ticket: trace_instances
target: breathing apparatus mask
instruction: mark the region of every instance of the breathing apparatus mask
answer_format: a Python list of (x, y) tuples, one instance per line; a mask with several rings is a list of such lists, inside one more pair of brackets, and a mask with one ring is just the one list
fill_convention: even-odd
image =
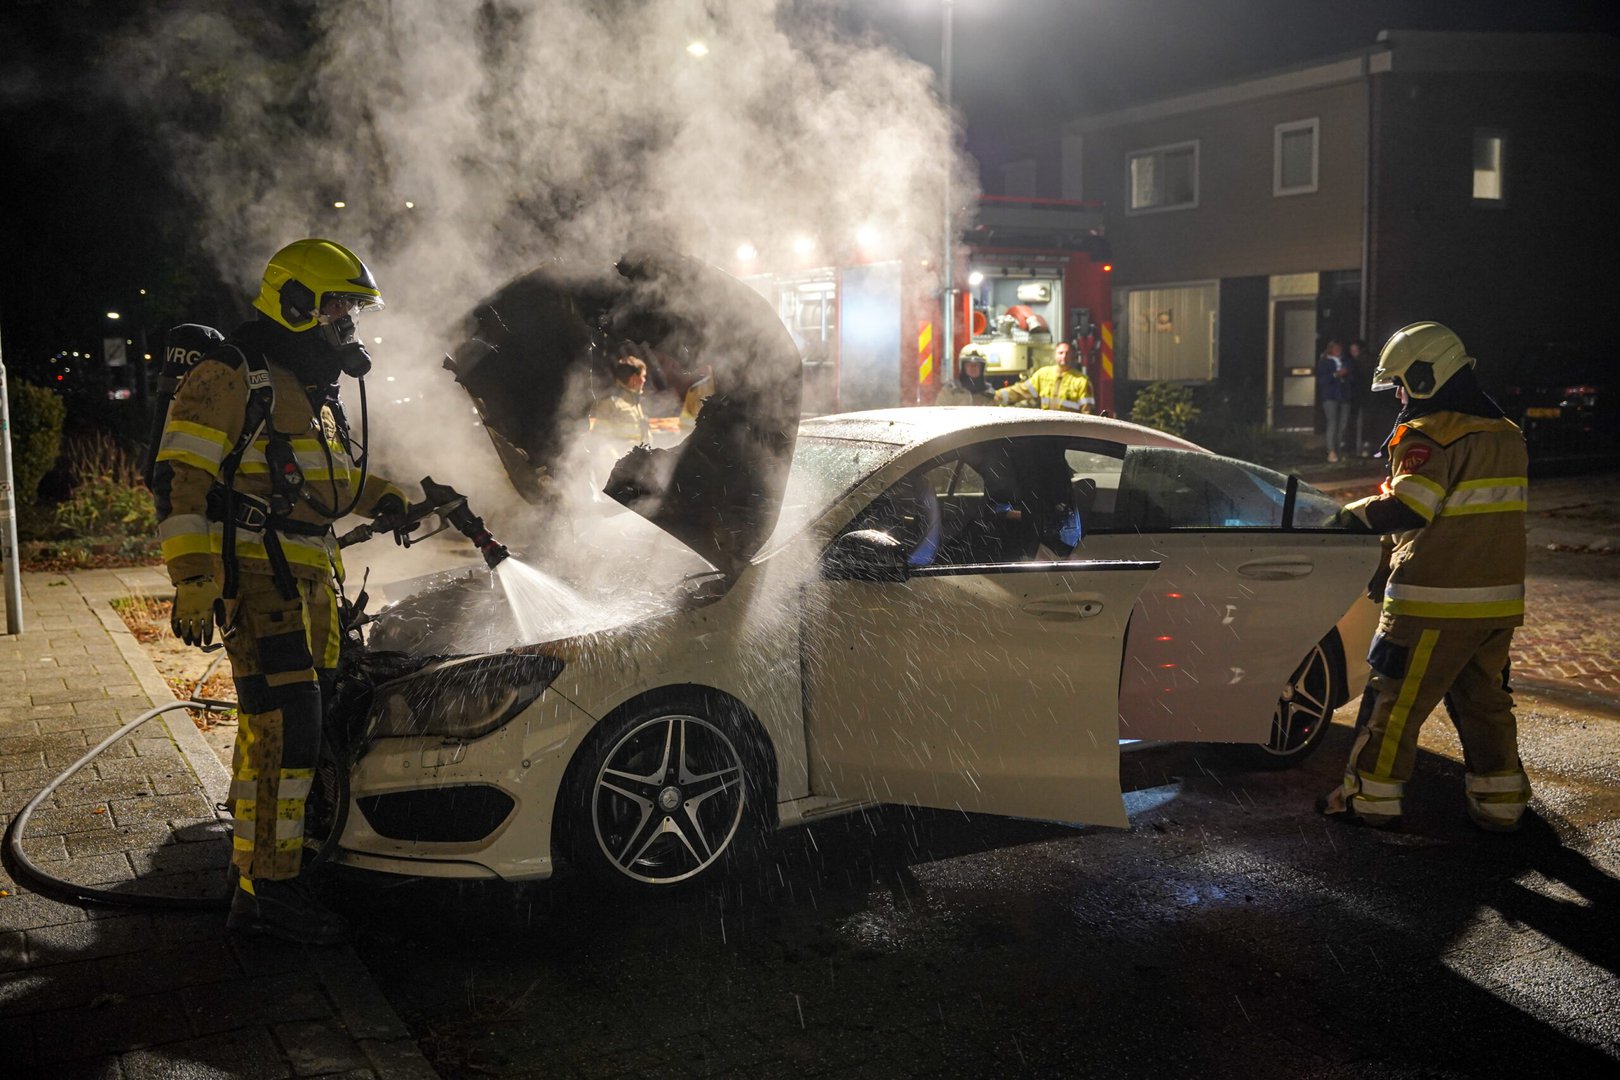
[(368, 352), (357, 336), (357, 318), (367, 305), (361, 298), (330, 294), (324, 300), (317, 318), (320, 337), (335, 353), (338, 368), (343, 374), (359, 379), (369, 373), (372, 363)]

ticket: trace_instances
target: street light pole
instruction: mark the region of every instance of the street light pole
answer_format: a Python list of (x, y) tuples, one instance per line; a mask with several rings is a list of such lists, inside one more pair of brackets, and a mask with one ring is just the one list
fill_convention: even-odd
[(9, 420), (9, 399), (3, 355), (0, 355), (0, 560), (4, 561), (7, 634), (19, 635), (24, 631), (23, 620), (16, 513), (17, 506), (11, 448), (11, 430)]
[(951, 181), (951, 171), (954, 158), (954, 126), (951, 116), (952, 90), (952, 44), (954, 13), (953, 0), (942, 0), (942, 85), (947, 121), (947, 147), (944, 159), (943, 246), (944, 250), (942, 295), (943, 299), (942, 352), (940, 368), (940, 385), (946, 385), (955, 375), (954, 318), (954, 264), (953, 197)]

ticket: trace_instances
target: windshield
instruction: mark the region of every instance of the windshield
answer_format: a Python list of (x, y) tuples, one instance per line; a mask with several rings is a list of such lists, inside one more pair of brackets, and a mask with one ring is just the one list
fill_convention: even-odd
[(806, 435), (801, 432), (796, 445), (777, 524), (764, 550), (768, 552), (776, 549), (814, 520), (830, 505), (875, 471), (892, 461), (904, 448), (903, 444), (867, 440), (843, 439)]

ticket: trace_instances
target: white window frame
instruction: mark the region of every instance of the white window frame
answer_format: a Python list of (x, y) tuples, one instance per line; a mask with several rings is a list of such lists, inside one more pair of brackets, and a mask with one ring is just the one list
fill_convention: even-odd
[[(1273, 167), (1273, 196), (1280, 197), (1312, 193), (1317, 192), (1319, 187), (1320, 131), (1319, 117), (1307, 118), (1274, 125)], [(1311, 134), (1311, 153), (1310, 180), (1308, 184), (1289, 186), (1283, 186), (1283, 142), (1286, 135), (1308, 130)]]
[(1470, 159), (1477, 148), (1477, 143), (1482, 139), (1497, 139), (1501, 145), (1497, 163), (1497, 174), (1499, 193), (1496, 197), (1473, 195), (1473, 170), (1470, 171), (1470, 192), (1474, 206), (1485, 208), (1501, 208), (1506, 206), (1508, 197), (1506, 178), (1506, 166), (1509, 153), (1509, 136), (1507, 131), (1500, 128), (1480, 127), (1473, 130), (1470, 146)]
[[(1128, 151), (1125, 155), (1124, 181), (1125, 185), (1123, 202), (1127, 215), (1136, 215), (1194, 209), (1198, 207), (1201, 194), (1201, 140), (1196, 139), (1186, 141)], [(1188, 149), (1192, 149), (1192, 198), (1188, 202), (1139, 207), (1133, 206), (1134, 188), (1131, 165), (1134, 159)]]

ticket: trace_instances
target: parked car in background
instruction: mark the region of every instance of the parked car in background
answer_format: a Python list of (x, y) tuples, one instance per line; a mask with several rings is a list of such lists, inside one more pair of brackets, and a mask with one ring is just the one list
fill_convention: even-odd
[(1532, 464), (1620, 455), (1620, 398), (1616, 392), (1613, 358), (1588, 345), (1564, 343), (1549, 343), (1532, 350), (1522, 359), (1500, 404), (1524, 432)]
[[(712, 397), (682, 446), (627, 454), (607, 486), (614, 498), (679, 541), (696, 569), (659, 582), (635, 568), (625, 530), (602, 542), (582, 529), (569, 542), (612, 570), (587, 589), (589, 604), (628, 613), (589, 630), (524, 626), (482, 570), (388, 607), (369, 630), (371, 648), (443, 656), (474, 636), (479, 655), (441, 659), (375, 691), (337, 859), (376, 870), (413, 875), (547, 877), (558, 855), (605, 884), (655, 890), (703, 876), (765, 832), (881, 802), (1123, 827), (1120, 752), (1131, 743), (1183, 740), (1249, 747), (1256, 764), (1292, 765), (1319, 745), (1332, 710), (1361, 687), (1375, 613), (1361, 593), (1378, 560), (1379, 538), (1334, 526), (1337, 501), (1293, 479), (1141, 426), (1099, 417), (981, 407), (892, 409), (797, 420), (795, 399)], [(491, 361), (484, 379), (457, 365), (520, 491), (548, 467), (529, 450), (559, 444), (543, 401), (526, 397), (550, 377), (531, 368), (512, 329), (537, 310), (560, 325), (531, 327), (547, 349), (592, 337), (585, 329), (628, 325), (672, 355), (704, 304), (671, 321), (630, 317), (636, 302), (663, 304), (695, 271), (636, 295), (601, 287), (582, 295), (542, 275), (492, 305), (477, 348), (456, 353)], [(719, 386), (774, 385), (768, 370), (797, 371), (798, 354), (769, 307), (742, 288), (723, 290), (734, 332), (744, 309), (759, 315), (742, 336), (721, 340), (711, 324), (697, 338), (736, 365)]]

